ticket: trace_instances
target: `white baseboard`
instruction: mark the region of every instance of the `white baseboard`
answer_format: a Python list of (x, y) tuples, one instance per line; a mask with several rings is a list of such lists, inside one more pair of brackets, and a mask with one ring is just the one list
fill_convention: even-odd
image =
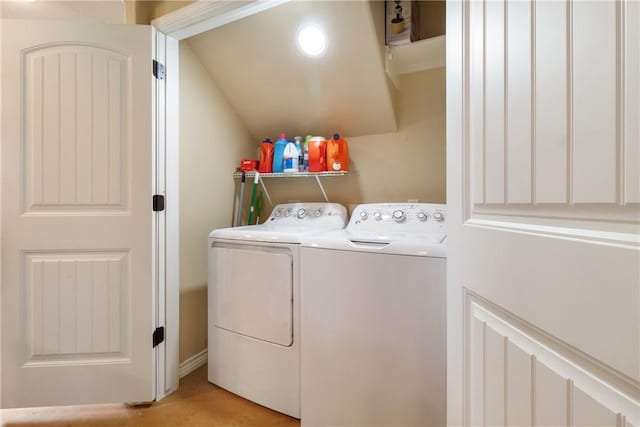
[(179, 364), (179, 377), (182, 378), (200, 367), (207, 363), (208, 357), (208, 351), (209, 350), (205, 349), (197, 354), (187, 359), (183, 362)]

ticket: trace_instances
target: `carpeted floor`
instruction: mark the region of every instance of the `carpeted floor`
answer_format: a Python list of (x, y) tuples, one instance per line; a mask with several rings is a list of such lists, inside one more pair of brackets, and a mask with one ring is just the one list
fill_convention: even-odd
[(182, 379), (178, 391), (159, 402), (147, 407), (131, 407), (125, 404), (87, 405), (87, 406), (14, 409), (0, 411), (1, 427), (128, 427), (132, 426), (175, 427), (288, 427), (299, 426), (299, 421), (241, 398), (207, 382), (207, 369), (205, 365)]

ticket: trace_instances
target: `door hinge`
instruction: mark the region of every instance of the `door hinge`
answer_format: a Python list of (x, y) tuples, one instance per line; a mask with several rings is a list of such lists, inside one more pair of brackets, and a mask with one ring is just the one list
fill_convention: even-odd
[(154, 348), (164, 341), (165, 333), (165, 328), (163, 327), (159, 327), (154, 330), (153, 335), (153, 348)]
[(163, 64), (158, 62), (154, 58), (153, 63), (153, 74), (155, 78), (160, 80), (164, 79), (165, 73), (165, 68)]
[(164, 211), (165, 207), (165, 200), (164, 195), (156, 194), (157, 195), (153, 195), (153, 211), (155, 212)]

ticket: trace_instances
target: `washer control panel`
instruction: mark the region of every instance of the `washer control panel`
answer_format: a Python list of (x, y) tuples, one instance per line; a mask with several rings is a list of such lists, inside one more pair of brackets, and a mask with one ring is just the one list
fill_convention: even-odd
[(432, 235), (437, 240), (446, 238), (446, 205), (442, 204), (412, 203), (392, 203), (390, 204), (363, 204), (356, 207), (353, 211), (347, 228), (351, 233), (360, 234), (403, 236), (420, 235)]
[(339, 222), (346, 224), (348, 217), (347, 212), (345, 207), (339, 204), (333, 203), (316, 203), (311, 202), (307, 203), (292, 203), (282, 204), (275, 206), (266, 222), (280, 225), (308, 223), (314, 226), (321, 224), (335, 224)]

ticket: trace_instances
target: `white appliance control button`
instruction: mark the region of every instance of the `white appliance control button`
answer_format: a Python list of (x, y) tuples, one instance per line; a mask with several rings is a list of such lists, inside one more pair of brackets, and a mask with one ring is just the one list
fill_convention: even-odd
[(275, 217), (280, 217), (282, 215), (282, 211), (281, 209), (277, 209), (275, 212)]
[(361, 213), (360, 211), (360, 217), (362, 220), (366, 220), (368, 217), (368, 215), (366, 211), (362, 211)]
[(443, 213), (438, 211), (433, 214), (433, 218), (437, 221), (439, 222), (443, 222), (445, 219), (445, 217)]
[(420, 221), (424, 222), (425, 221), (428, 219), (428, 215), (423, 211), (419, 211), (421, 212), (418, 212), (417, 217), (419, 220)]
[(405, 219), (405, 214), (403, 210), (395, 210), (392, 215), (393, 219), (397, 222), (399, 222)]
[(285, 212), (285, 216), (288, 217), (290, 216), (292, 212), (291, 209), (287, 209)]
[(304, 208), (302, 208), (297, 211), (297, 217), (300, 219), (304, 218), (306, 216), (307, 212)]
[(374, 216), (375, 220), (380, 221), (382, 218), (382, 213), (378, 211), (374, 213)]
[(314, 214), (316, 217), (320, 217), (322, 215), (322, 211), (321, 209), (317, 209)]

